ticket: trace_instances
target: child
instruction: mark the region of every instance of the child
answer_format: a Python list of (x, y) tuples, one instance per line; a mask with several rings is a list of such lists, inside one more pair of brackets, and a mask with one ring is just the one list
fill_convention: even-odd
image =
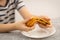
[[(13, 30), (17, 30), (28, 31), (34, 29), (34, 27), (28, 28), (26, 25), (25, 27), (25, 22), (29, 20), (32, 16), (31, 14), (27, 9), (23, 3), (23, 1), (19, 0), (0, 0), (0, 32), (8, 32)], [(20, 22), (15, 22), (14, 18), (15, 20), (15, 10), (16, 8), (23, 17), (25, 21), (20, 21), (22, 22), (18, 21)], [(47, 18), (43, 17), (47, 20), (50, 18)]]

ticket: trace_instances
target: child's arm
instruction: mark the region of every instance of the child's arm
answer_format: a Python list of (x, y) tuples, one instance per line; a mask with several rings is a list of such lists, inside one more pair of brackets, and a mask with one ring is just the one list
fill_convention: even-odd
[(19, 10), (19, 12), (22, 16), (24, 19), (30, 18), (32, 15), (26, 7), (25, 6), (23, 7)]
[(26, 31), (28, 31), (34, 29), (34, 27), (30, 27), (30, 28), (25, 25), (25, 22), (29, 20), (25, 20), (21, 22), (19, 21), (14, 23), (8, 24), (0, 24), (0, 32), (7, 32), (15, 30)]
[(0, 24), (0, 32), (8, 32), (16, 29), (13, 28), (15, 28), (14, 25), (15, 24)]
[(22, 16), (24, 19), (29, 18), (32, 16), (31, 13), (30, 13), (25, 5), (25, 3), (21, 0), (16, 0), (19, 2), (16, 2), (16, 8)]

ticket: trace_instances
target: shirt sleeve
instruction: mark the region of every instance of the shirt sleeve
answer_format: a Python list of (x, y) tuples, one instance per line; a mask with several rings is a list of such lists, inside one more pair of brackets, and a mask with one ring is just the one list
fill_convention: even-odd
[(17, 0), (16, 7), (17, 10), (19, 10), (23, 7), (25, 6), (22, 0)]

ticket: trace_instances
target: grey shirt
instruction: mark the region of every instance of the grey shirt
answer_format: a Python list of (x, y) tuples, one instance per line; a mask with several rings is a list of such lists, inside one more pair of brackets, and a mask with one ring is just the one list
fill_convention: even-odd
[(6, 24), (7, 23), (14, 23), (15, 21), (15, 9), (20, 10), (23, 6), (24, 8), (24, 4), (22, 0), (7, 0), (6, 3), (6, 5), (5, 6), (1, 6), (0, 4), (0, 23)]

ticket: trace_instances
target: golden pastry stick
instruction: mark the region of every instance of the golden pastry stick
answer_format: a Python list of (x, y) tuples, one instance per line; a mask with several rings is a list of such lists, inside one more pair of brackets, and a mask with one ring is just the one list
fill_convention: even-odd
[(50, 22), (45, 20), (45, 19), (37, 17), (32, 17), (36, 20), (38, 20), (36, 21), (44, 25), (50, 25)]
[(38, 23), (44, 25), (46, 25), (46, 23), (38, 20)]
[(32, 27), (36, 22), (36, 20), (37, 19), (34, 18), (30, 19), (27, 23), (26, 21), (26, 25), (29, 27)]
[(50, 25), (50, 22), (45, 20), (41, 18), (35, 17), (34, 17), (27, 22), (26, 23), (27, 26), (30, 27), (31, 27), (37, 22), (41, 24), (47, 26), (45, 25)]
[(46, 25), (50, 25), (50, 22), (45, 20), (41, 18), (39, 18), (38, 23), (42, 24), (46, 26)]

